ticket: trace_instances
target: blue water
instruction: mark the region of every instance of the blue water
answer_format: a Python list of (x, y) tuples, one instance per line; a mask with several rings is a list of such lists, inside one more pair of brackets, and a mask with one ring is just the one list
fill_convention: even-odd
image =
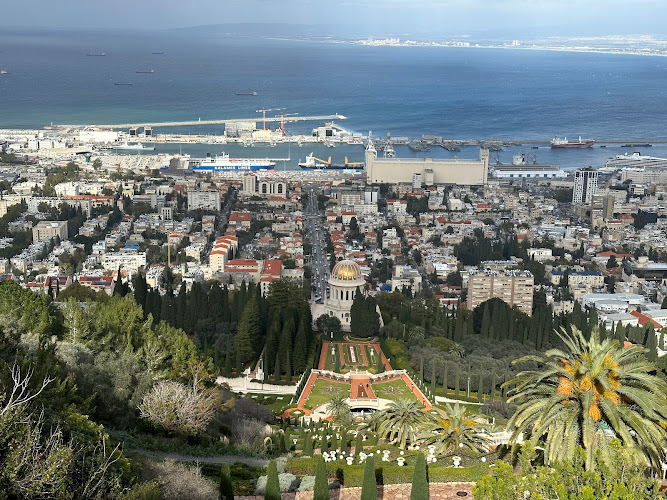
[[(667, 139), (667, 96), (663, 87), (667, 77), (667, 59), (658, 57), (517, 50), (422, 47), (369, 47), (356, 45), (203, 35), (195, 30), (166, 32), (22, 32), (9, 30), (0, 34), (0, 68), (11, 72), (0, 77), (0, 128), (37, 127), (55, 123), (106, 123), (258, 117), (259, 108), (286, 108), (284, 112), (305, 115), (345, 114), (349, 119), (340, 124), (351, 130), (382, 136), (390, 129), (393, 136), (440, 135), (451, 138), (551, 139), (553, 135), (599, 139)], [(529, 151), (543, 163), (558, 162), (564, 165), (602, 164), (606, 157), (630, 150), (613, 147), (588, 151), (552, 151), (547, 148)], [(287, 157), (286, 145), (261, 151), (257, 148), (244, 150), (250, 156)], [(309, 133), (314, 123), (290, 123), (286, 129), (293, 133)], [(667, 146), (656, 145), (642, 152), (656, 156), (667, 156)], [(315, 154), (341, 156), (344, 150), (321, 148)], [(501, 161), (510, 161), (515, 147), (497, 154)], [(454, 153), (434, 148), (427, 155), (450, 157)], [(346, 148), (353, 160), (362, 156), (361, 148)], [(197, 128), (199, 132), (221, 133), (223, 127)], [(458, 156), (476, 156), (476, 148), (465, 149)], [(236, 96), (236, 92), (257, 91), (257, 97)], [(86, 52), (106, 52), (107, 57), (86, 57)], [(114, 82), (133, 83), (133, 87), (115, 86)], [(135, 74), (137, 70), (152, 70), (155, 74)], [(223, 148), (241, 156), (233, 145)], [(400, 148), (398, 154), (413, 154), (406, 148)], [(219, 154), (221, 145), (207, 149)], [(299, 149), (292, 157), (310, 152)]]

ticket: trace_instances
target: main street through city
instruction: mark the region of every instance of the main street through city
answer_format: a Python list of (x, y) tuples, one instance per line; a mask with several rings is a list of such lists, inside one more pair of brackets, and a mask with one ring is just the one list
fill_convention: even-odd
[(324, 246), (325, 238), (325, 232), (323, 228), (323, 214), (318, 210), (317, 196), (319, 189), (311, 185), (306, 185), (305, 188), (307, 193), (308, 199), (307, 207), (304, 214), (304, 219), (308, 227), (312, 247), (310, 264), (312, 269), (315, 300), (318, 301), (323, 300), (326, 296), (329, 265)]

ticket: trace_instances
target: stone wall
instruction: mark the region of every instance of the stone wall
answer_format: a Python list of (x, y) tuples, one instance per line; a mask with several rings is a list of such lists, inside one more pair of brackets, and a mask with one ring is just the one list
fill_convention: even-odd
[[(429, 492), (430, 500), (458, 500), (464, 498), (473, 499), (472, 490), (474, 483), (464, 483), (433, 483), (429, 484)], [(410, 496), (411, 484), (398, 484), (390, 485), (378, 486), (378, 498), (382, 500), (409, 500)], [(330, 500), (360, 500), (361, 496), (361, 488), (345, 488), (330, 490)], [(304, 491), (293, 493), (282, 493), (282, 500), (313, 500), (313, 491)], [(264, 496), (236, 496), (234, 500), (264, 500)], [(457, 494), (464, 491), (467, 495)]]

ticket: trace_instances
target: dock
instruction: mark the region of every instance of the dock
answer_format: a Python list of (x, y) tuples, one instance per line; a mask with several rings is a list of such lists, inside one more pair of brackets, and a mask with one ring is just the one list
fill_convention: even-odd
[[(220, 119), (214, 120), (201, 120), (166, 122), (148, 122), (136, 123), (114, 124), (97, 124), (93, 125), (73, 124), (51, 125), (56, 128), (92, 126), (103, 128), (112, 128), (110, 129), (125, 128), (156, 127), (178, 127), (208, 125), (222, 125), (235, 122), (256, 122), (264, 120), (255, 116), (251, 118)], [(318, 121), (323, 122), (335, 120), (345, 120), (346, 116), (338, 114), (333, 115), (311, 116), (289, 116), (289, 122), (302, 121)], [(266, 117), (265, 122), (280, 122), (285, 119), (279, 116), (277, 117)]]

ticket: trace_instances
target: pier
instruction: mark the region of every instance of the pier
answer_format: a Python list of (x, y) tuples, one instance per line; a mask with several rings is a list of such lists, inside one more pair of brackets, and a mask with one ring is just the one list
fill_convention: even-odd
[[(221, 125), (236, 122), (250, 122), (265, 121), (261, 118), (253, 117), (251, 118), (219, 119), (217, 120), (201, 120), (166, 122), (147, 122), (119, 124), (103, 124), (87, 125), (103, 128), (129, 128), (152, 127), (178, 127), (208, 125)], [(311, 116), (289, 116), (289, 122), (302, 121), (322, 121), (345, 120), (346, 116), (338, 114), (333, 115)], [(285, 119), (280, 116), (275, 117), (266, 117), (265, 122), (280, 122)], [(53, 128), (78, 127), (82, 127), (86, 125), (65, 124), (61, 125), (52, 125)]]

